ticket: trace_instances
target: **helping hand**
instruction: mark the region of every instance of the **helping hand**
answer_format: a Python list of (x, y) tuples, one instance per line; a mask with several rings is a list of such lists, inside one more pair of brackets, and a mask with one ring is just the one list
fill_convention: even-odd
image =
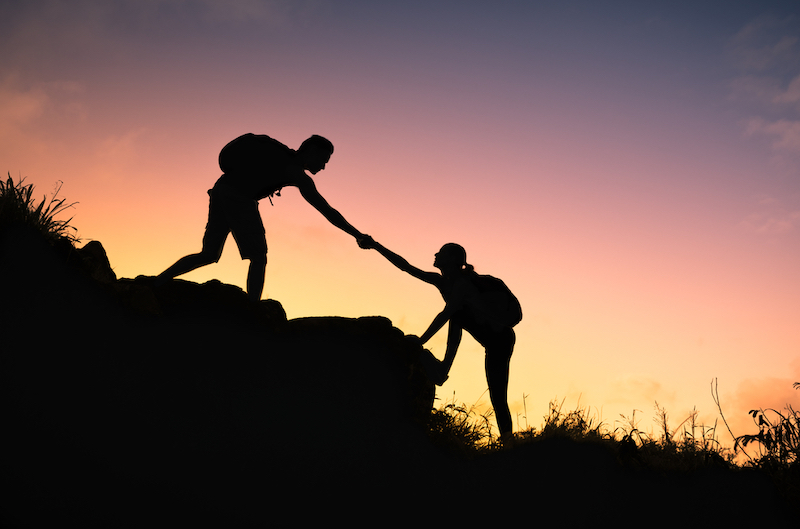
[(371, 236), (367, 235), (363, 235), (363, 237), (357, 239), (358, 244), (360, 248), (365, 249), (374, 249), (376, 244), (374, 240)]

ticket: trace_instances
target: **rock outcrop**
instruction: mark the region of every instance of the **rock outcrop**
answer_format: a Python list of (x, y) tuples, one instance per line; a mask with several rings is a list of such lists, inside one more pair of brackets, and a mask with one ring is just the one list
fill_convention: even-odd
[(153, 512), (138, 505), (151, 503), (180, 516), (188, 509), (201, 518), (243, 522), (261, 518), (267, 505), (277, 508), (295, 497), (341, 498), (343, 489), (367, 499), (402, 482), (427, 473), (436, 453), (426, 438), (424, 426), (433, 404), (434, 388), (421, 371), (419, 353), (385, 317), (347, 318), (329, 317), (288, 320), (279, 302), (270, 299), (254, 306), (240, 288), (213, 281), (201, 285), (179, 279), (154, 289), (152, 278), (117, 279), (99, 242), (66, 252), (26, 232), (5, 233), (0, 241), (3, 411), (6, 452), (16, 454), (4, 467), (15, 491), (11, 496), (21, 519), (114, 519), (115, 513), (139, 511), (145, 518)]
[(504, 524), (508, 511), (519, 510), (527, 517), (553, 517), (567, 527), (594, 524), (604, 516), (633, 522), (669, 508), (696, 525), (736, 520), (738, 525), (786, 520), (789, 512), (763, 474), (710, 467), (702, 473), (663, 472), (623, 464), (609, 446), (554, 438), (470, 459), (432, 444), (424, 425), (433, 404), (434, 388), (422, 373), (420, 354), (385, 317), (288, 319), (278, 301), (251, 304), (240, 288), (214, 281), (201, 285), (178, 280), (154, 289), (152, 278), (117, 279), (99, 242), (77, 250), (69, 244), (54, 245), (23, 229), (0, 229), (0, 527), (150, 527), (255, 527), (347, 522), (352, 524)]

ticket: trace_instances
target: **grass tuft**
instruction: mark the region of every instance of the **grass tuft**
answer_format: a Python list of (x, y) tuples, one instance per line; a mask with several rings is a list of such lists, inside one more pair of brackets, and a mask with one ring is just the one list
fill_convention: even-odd
[(57, 198), (63, 182), (58, 182), (53, 194), (48, 201), (46, 195), (38, 205), (33, 197), (34, 184), (24, 184), (24, 177), (15, 183), (9, 173), (6, 182), (0, 180), (0, 229), (12, 226), (26, 226), (35, 229), (52, 242), (64, 240), (74, 243), (79, 240), (75, 234), (77, 230), (69, 224), (72, 219), (60, 220), (54, 218), (69, 208), (73, 207), (75, 203), (66, 203), (64, 198)]
[(478, 412), (475, 406), (468, 406), (464, 404), (456, 404), (454, 398), (437, 409), (432, 410), (428, 426), (430, 438), (434, 444), (462, 455), (470, 456), (481, 453), (496, 446), (499, 441), (493, 433), (490, 421), (493, 412), (482, 413)]
[[(722, 445), (717, 438), (717, 425), (709, 426), (698, 423), (696, 409), (674, 429), (669, 425), (669, 415), (663, 407), (655, 403), (656, 419), (659, 429), (657, 434), (648, 434), (639, 429), (635, 411), (630, 417), (623, 416), (615, 428), (611, 429), (585, 406), (566, 412), (563, 408), (564, 401), (553, 400), (540, 428), (529, 427), (514, 434), (516, 446), (549, 438), (565, 438), (580, 442), (600, 444), (610, 448), (619, 455), (622, 463), (664, 470), (688, 471), (705, 466), (733, 466), (733, 452)], [(431, 427), (436, 429), (435, 435), (439, 438), (458, 440), (445, 444), (458, 445), (460, 451), (476, 454), (498, 449), (501, 445), (493, 435), (489, 423), (489, 415), (477, 415), (473, 409), (450, 402), (438, 410), (434, 410)]]
[[(758, 433), (739, 436), (735, 438), (735, 448), (745, 451), (749, 444), (756, 449), (755, 457), (748, 455), (751, 466), (762, 467), (785, 467), (795, 465), (800, 465), (800, 411), (796, 410), (788, 403), (783, 410), (779, 411), (771, 408), (750, 410), (749, 413), (758, 428)], [(800, 388), (800, 383), (794, 383), (795, 390)]]
[[(710, 426), (698, 422), (698, 413), (694, 409), (675, 429), (671, 426), (668, 412), (656, 402), (655, 413), (656, 433), (646, 433), (639, 428), (635, 410), (630, 417), (622, 416), (612, 431), (584, 406), (572, 411), (563, 411), (563, 402), (550, 401), (549, 410), (540, 428), (528, 427), (515, 433), (512, 448), (550, 438), (558, 438), (604, 446), (616, 454), (620, 466), (635, 469), (645, 469), (666, 475), (690, 475), (697, 471), (714, 469), (736, 471), (748, 466), (764, 472), (787, 502), (794, 503), (800, 501), (800, 413), (788, 404), (784, 410), (766, 409), (751, 410), (750, 414), (759, 429), (758, 433), (736, 436), (728, 429), (735, 441), (734, 448), (724, 447), (719, 440), (717, 420)], [(477, 414), (472, 407), (457, 406), (453, 400), (432, 413), (431, 436), (440, 444), (472, 457), (506, 447), (491, 432), (488, 415)], [(712, 395), (719, 409), (723, 423), (728, 426), (722, 411), (716, 386), (712, 380)], [(757, 450), (755, 457), (745, 452), (748, 447)], [(745, 462), (736, 459), (742, 452), (748, 457)], [(800, 390), (800, 382), (793, 385)], [(524, 419), (527, 426), (527, 408)]]

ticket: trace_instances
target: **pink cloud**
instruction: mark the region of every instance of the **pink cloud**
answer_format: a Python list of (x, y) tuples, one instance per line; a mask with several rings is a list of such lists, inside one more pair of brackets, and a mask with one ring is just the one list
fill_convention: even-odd
[(41, 88), (21, 88), (17, 75), (8, 75), (0, 84), (0, 135), (4, 135), (20, 126), (28, 124), (43, 114), (49, 98), (46, 92)]
[(800, 153), (800, 120), (780, 119), (776, 121), (767, 121), (761, 118), (753, 118), (746, 124), (746, 133), (749, 135), (762, 135), (774, 138), (771, 147), (775, 150), (787, 151)]
[(782, 201), (769, 197), (763, 197), (759, 202), (758, 210), (748, 215), (740, 224), (747, 232), (774, 235), (787, 233), (793, 231), (800, 222), (800, 210), (786, 207)]
[(800, 103), (800, 74), (789, 83), (789, 84), (785, 90), (774, 96), (772, 100), (776, 103)]
[(741, 67), (751, 71), (764, 71), (791, 60), (800, 54), (799, 39), (793, 33), (794, 27), (792, 18), (782, 20), (775, 17), (765, 16), (757, 19), (746, 25), (732, 40), (732, 49), (737, 62)]

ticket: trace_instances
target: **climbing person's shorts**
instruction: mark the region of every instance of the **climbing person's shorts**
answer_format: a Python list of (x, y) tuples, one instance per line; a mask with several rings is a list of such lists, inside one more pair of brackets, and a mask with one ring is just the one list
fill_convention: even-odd
[(258, 201), (239, 197), (216, 187), (208, 192), (210, 197), (208, 220), (203, 240), (204, 249), (216, 249), (221, 256), (222, 249), (229, 233), (233, 234), (242, 259), (251, 259), (267, 256), (267, 246), (264, 226), (258, 208)]

